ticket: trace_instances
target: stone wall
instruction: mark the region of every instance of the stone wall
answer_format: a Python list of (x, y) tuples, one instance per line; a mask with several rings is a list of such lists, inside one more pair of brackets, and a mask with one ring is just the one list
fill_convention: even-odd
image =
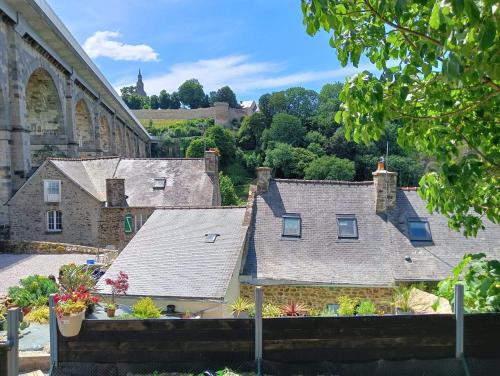
[(0, 240), (0, 253), (36, 254), (51, 254), (66, 253), (89, 254), (99, 254), (108, 253), (112, 255), (117, 253), (116, 250), (110, 249), (104, 249), (95, 247), (78, 245), (65, 243), (48, 242), (40, 241), (22, 241)]
[[(101, 208), (100, 215), (98, 226), (99, 226), (99, 238), (98, 245), (102, 247), (112, 246), (120, 250), (122, 250), (135, 235), (140, 228), (141, 215), (142, 217), (142, 225), (143, 225), (156, 208), (152, 207), (115, 208), (114, 208), (113, 207)], [(132, 216), (132, 233), (125, 233), (125, 217), (128, 213)]]
[[(10, 240), (30, 241), (32, 240), (68, 243), (93, 246), (98, 244), (98, 224), (99, 212), (102, 205), (99, 201), (70, 180), (50, 163), (45, 163), (37, 174), (33, 175), (29, 184), (24, 185), (19, 193), (9, 201), (10, 227)], [(44, 196), (44, 179), (61, 180), (61, 201), (57, 203), (46, 203)], [(48, 232), (46, 228), (47, 224), (46, 214), (48, 210), (60, 210), (62, 214), (62, 232)]]
[(249, 115), (245, 110), (230, 108), (227, 103), (222, 102), (216, 103), (213, 107), (194, 109), (186, 109), (142, 110), (132, 110), (138, 119), (145, 120), (159, 120), (163, 119), (168, 120), (178, 120), (201, 119), (210, 118), (214, 119), (215, 124), (230, 127), (234, 119), (241, 121), (243, 116)]
[[(272, 286), (263, 286), (264, 292), (264, 303), (270, 303), (280, 306), (292, 302), (299, 302), (307, 305), (307, 307), (321, 310), (325, 309), (328, 304), (338, 304), (338, 298), (344, 295), (355, 298), (362, 299), (369, 299), (374, 302), (378, 310), (390, 311), (393, 292), (392, 288), (374, 288), (369, 287), (363, 288), (359, 287), (332, 287), (310, 286), (286, 285), (274, 285)], [(255, 285), (240, 284), (240, 296), (250, 300), (254, 302), (255, 289)]]

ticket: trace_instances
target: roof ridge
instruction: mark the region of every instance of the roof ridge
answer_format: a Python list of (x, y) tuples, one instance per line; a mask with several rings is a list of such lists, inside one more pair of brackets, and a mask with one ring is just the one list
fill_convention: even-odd
[(188, 209), (186, 210), (193, 209), (246, 209), (246, 206), (237, 206), (231, 205), (233, 206), (167, 206), (155, 207), (155, 211), (157, 209), (165, 210), (178, 209)]
[(417, 191), (418, 187), (398, 187), (399, 190), (406, 191)]
[(119, 159), (122, 157), (116, 156), (102, 156), (100, 157), (83, 157), (79, 158), (59, 157), (47, 157), (48, 160), (63, 161), (82, 161), (95, 160), (114, 159)]
[(318, 184), (344, 185), (373, 185), (373, 181), (347, 181), (325, 180), (315, 180), (295, 179), (271, 179), (277, 182), (292, 183)]

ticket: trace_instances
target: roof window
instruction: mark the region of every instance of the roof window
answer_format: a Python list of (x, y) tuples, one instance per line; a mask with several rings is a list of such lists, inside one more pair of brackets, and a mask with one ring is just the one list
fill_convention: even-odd
[(165, 189), (166, 183), (166, 178), (154, 178), (153, 187), (153, 189)]
[(282, 236), (287, 237), (301, 237), (301, 220), (300, 215), (296, 214), (285, 214), (287, 215), (283, 215)]
[(218, 234), (205, 234), (205, 243), (215, 243), (216, 240), (218, 236), (221, 236)]
[(411, 241), (432, 241), (432, 237), (429, 224), (427, 220), (423, 219), (413, 218), (408, 218), (408, 229), (409, 237)]
[(354, 238), (354, 239), (358, 238), (358, 234), (357, 221), (356, 217), (353, 215), (337, 215), (338, 233), (338, 237), (342, 239), (345, 238)]

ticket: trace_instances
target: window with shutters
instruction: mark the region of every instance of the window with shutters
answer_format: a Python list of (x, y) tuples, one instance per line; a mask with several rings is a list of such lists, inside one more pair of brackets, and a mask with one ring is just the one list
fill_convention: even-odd
[(57, 180), (44, 180), (44, 190), (45, 202), (60, 202), (61, 200), (61, 181)]
[(50, 232), (61, 232), (62, 230), (62, 212), (57, 210), (49, 210), (51, 211), (47, 211), (47, 231)]

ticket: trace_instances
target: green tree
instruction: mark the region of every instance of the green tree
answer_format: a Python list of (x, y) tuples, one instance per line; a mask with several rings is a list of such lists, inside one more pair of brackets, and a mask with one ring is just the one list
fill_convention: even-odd
[(426, 201), (428, 209), (438, 211), (448, 217), (449, 226), (453, 229), (463, 229), (465, 236), (474, 235), (483, 226), (482, 217), (500, 224), (500, 139), (498, 110), (500, 106), (500, 52), (498, 11), (493, 1), (420, 0), (416, 2), (361, 0), (357, 1), (335, 0), (302, 0), (302, 9), (308, 34), (314, 35), (321, 27), (331, 35), (330, 42), (343, 66), (351, 63), (356, 67), (364, 54), (381, 74), (375, 74), (365, 71), (347, 81), (340, 96), (343, 108), (334, 116), (337, 122), (343, 121), (347, 137), (359, 142), (369, 143), (384, 134), (386, 122), (402, 119), (403, 125), (398, 133), (398, 143), (408, 149), (414, 149), (426, 156), (436, 158), (436, 171), (427, 173), (421, 180), (419, 192)]
[(121, 92), (121, 96), (126, 105), (131, 109), (142, 109), (143, 107), (144, 102), (143, 98), (136, 93), (136, 89), (135, 86), (127, 86), (129, 87), (124, 87), (120, 89)]
[(158, 109), (160, 106), (159, 97), (156, 95), (151, 95), (150, 99), (150, 103), (151, 109)]
[(331, 136), (339, 124), (335, 122), (334, 117), (336, 112), (339, 111), (341, 102), (339, 97), (343, 86), (341, 83), (328, 83), (323, 86), (319, 94), (319, 99), (318, 110), (312, 120), (314, 125), (313, 128), (320, 130), (326, 137)]
[(243, 118), (242, 123), (238, 131), (237, 136), (238, 142), (241, 147), (246, 150), (253, 150), (261, 147), (260, 146), (263, 131), (267, 128), (268, 122), (266, 116), (259, 112), (257, 112)]
[(170, 100), (169, 107), (171, 109), (179, 109), (181, 105), (180, 97), (178, 93), (177, 92), (173, 92), (170, 96)]
[(318, 94), (312, 90), (307, 90), (301, 87), (294, 87), (281, 91), (262, 95), (259, 100), (259, 107), (262, 112), (268, 119), (272, 119), (273, 116), (279, 113), (286, 113), (297, 117), (303, 121), (307, 120), (310, 117), (317, 111), (318, 103)]
[(305, 142), (308, 144), (315, 143), (320, 145), (324, 145), (325, 144), (327, 140), (325, 136), (321, 133), (317, 131), (309, 131), (305, 136)]
[(355, 169), (354, 162), (347, 159), (343, 159), (332, 156), (324, 156), (317, 159), (313, 160), (305, 170), (305, 179), (310, 180), (328, 180), (351, 181), (354, 179), (355, 173)]
[(220, 159), (222, 164), (228, 164), (235, 155), (236, 151), (236, 144), (234, 136), (230, 130), (218, 125), (214, 125), (216, 126), (209, 127), (206, 132), (206, 137), (213, 140), (216, 146), (220, 152)]
[(159, 107), (162, 109), (167, 109), (172, 107), (170, 107), (171, 103), (171, 100), (170, 95), (165, 91), (167, 90), (162, 90), (160, 91), (159, 100)]
[(199, 82), (198, 80), (193, 78), (186, 81), (178, 87), (179, 98), (183, 105), (187, 106), (192, 109), (200, 108), (205, 97), (205, 94), (203, 90), (203, 86)]
[(204, 137), (199, 137), (192, 139), (186, 150), (186, 158), (203, 158), (205, 150), (216, 147), (214, 140), (210, 138)]
[(266, 149), (274, 143), (287, 143), (294, 146), (298, 146), (302, 144), (306, 131), (299, 118), (285, 113), (279, 113), (273, 117), (271, 127), (267, 129), (263, 132), (263, 144)]
[(303, 148), (294, 147), (285, 143), (278, 143), (274, 148), (266, 151), (266, 156), (264, 164), (274, 169), (277, 177), (292, 178), (304, 178), (304, 170), (317, 156), (313, 153)]
[(237, 195), (235, 190), (234, 185), (230, 177), (226, 175), (221, 171), (219, 174), (219, 183), (221, 196), (222, 206), (236, 206), (241, 204), (240, 200)]
[(265, 115), (267, 119), (272, 119), (273, 113), (272, 115), (269, 103), (271, 96), (271, 94), (267, 93), (265, 94), (264, 94), (260, 97), (258, 102), (258, 106), (261, 112)]
[(211, 98), (212, 103), (217, 102), (225, 102), (229, 104), (229, 107), (234, 108), (238, 108), (240, 107), (235, 94), (232, 89), (228, 86), (225, 86), (221, 88), (217, 90), (217, 91)]

